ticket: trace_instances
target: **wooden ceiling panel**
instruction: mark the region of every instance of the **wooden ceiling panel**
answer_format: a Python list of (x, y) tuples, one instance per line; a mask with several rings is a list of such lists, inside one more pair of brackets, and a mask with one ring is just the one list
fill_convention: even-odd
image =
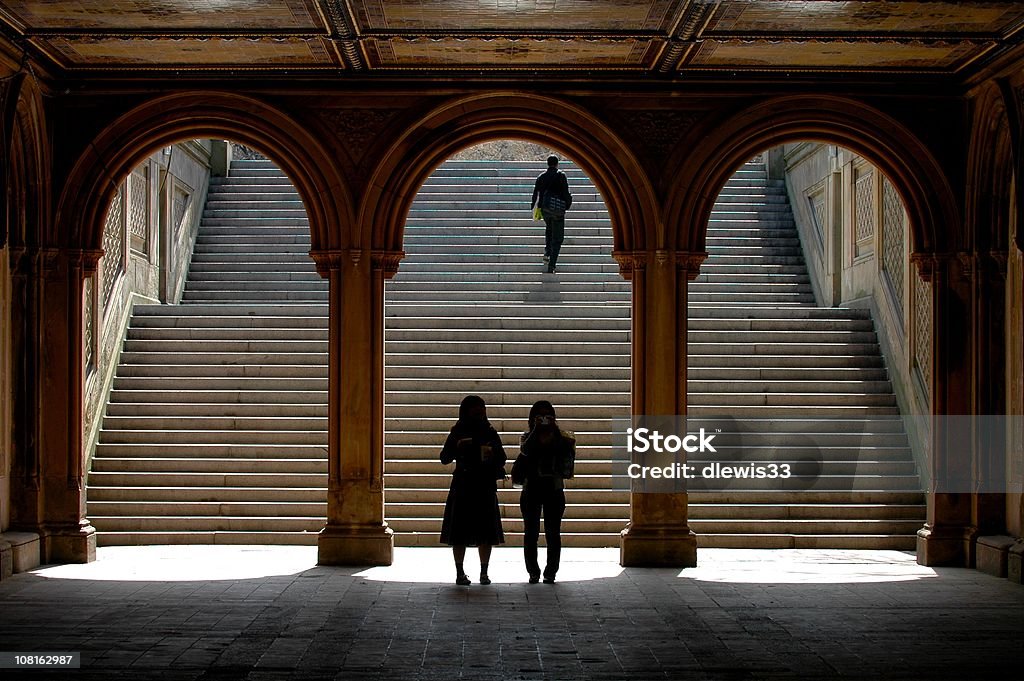
[(371, 39), (367, 42), (371, 63), (378, 68), (421, 69), (436, 67), (445, 68), (593, 68), (644, 69), (651, 67), (657, 47), (652, 40), (619, 39), (564, 40), (555, 39), (455, 38), (393, 38), (381, 40)]
[(664, 31), (679, 0), (454, 0), (443, 2), (428, 0), (353, 0), (352, 5), (361, 30), (373, 32), (462, 31), (505, 31), (528, 32), (570, 31)]
[(315, 0), (24, 0), (5, 0), (2, 6), (30, 31), (68, 31), (115, 30), (119, 31), (232, 30), (256, 29), (301, 30), (324, 29), (323, 23), (319, 20)]
[(59, 60), (70, 69), (133, 67), (194, 67), (198, 68), (227, 67), (237, 68), (296, 67), (336, 67), (330, 46), (322, 39), (278, 38), (227, 38), (219, 37), (182, 39), (97, 37), (72, 40), (61, 38), (48, 38), (47, 45), (59, 55)]
[(890, 34), (960, 35), (965, 34), (1000, 34), (1017, 24), (1024, 16), (1024, 6), (1018, 2), (860, 2), (822, 0), (735, 0), (721, 3), (704, 32), (707, 37), (722, 33), (751, 35), (764, 33), (793, 34), (860, 33), (875, 36)]
[(796, 41), (780, 42), (731, 40), (727, 41), (705, 41), (687, 65), (694, 67), (715, 67), (723, 69), (746, 67), (777, 69), (849, 70), (880, 69), (915, 70), (952, 70), (976, 54), (982, 48), (970, 42), (927, 44), (921, 42), (901, 43), (884, 42), (880, 43), (836, 41)]

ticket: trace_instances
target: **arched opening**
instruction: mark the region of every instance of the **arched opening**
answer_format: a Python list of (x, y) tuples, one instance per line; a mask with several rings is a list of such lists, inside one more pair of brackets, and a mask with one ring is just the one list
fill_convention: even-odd
[(754, 546), (778, 548), (882, 548), (912, 550), (925, 519), (925, 482), (929, 476), (931, 440), (927, 415), (932, 412), (932, 289), (911, 264), (910, 218), (896, 185), (868, 159), (844, 147), (801, 139), (764, 149), (735, 169), (717, 195), (703, 239), (709, 255), (689, 288), (688, 411), (693, 427), (721, 433), (714, 461), (693, 460), (696, 465), (716, 463), (756, 472), (733, 479), (714, 472), (690, 488), (690, 523), (701, 546)]
[(86, 279), (84, 296), (85, 436), (90, 459), (87, 489), (87, 514), (96, 529), (98, 545), (206, 543), (313, 544), (325, 523), (327, 475), (328, 283), (318, 275), (310, 254), (310, 226), (306, 210), (290, 178), (262, 152), (234, 142), (191, 140), (160, 148), (122, 179), (104, 220), (104, 253), (96, 273)]
[[(565, 482), (567, 507), (561, 527), (564, 546), (616, 546), (629, 517), (629, 494), (611, 487), (612, 420), (628, 418), (630, 412), (631, 290), (612, 254), (615, 247), (612, 218), (602, 190), (570, 150), (553, 140), (495, 135), (485, 141), (474, 139), (430, 170), (412, 201), (400, 235), (404, 255), (397, 273), (385, 284), (384, 514), (395, 535), (395, 545), (437, 545), (452, 473), (437, 458), (464, 396), (476, 393), (486, 401), (489, 419), (501, 436), (511, 468), (532, 403), (543, 398), (554, 403), (561, 428), (575, 433), (577, 442), (575, 478)], [(574, 200), (565, 217), (564, 245), (546, 254), (545, 223), (530, 215), (534, 187), (550, 153), (558, 156)], [(497, 481), (499, 506), (507, 544), (521, 546), (523, 529), (519, 490), (508, 481)]]
[[(99, 252), (113, 215), (124, 238), (109, 242), (122, 257), (120, 265), (98, 270), (124, 273), (134, 245), (142, 257), (137, 269), (158, 281), (139, 309), (146, 321), (129, 325), (131, 292), (121, 300), (122, 321), (131, 331), (120, 362), (107, 365), (105, 375), (81, 376), (81, 402), (100, 396), (117, 380), (109, 422), (119, 424), (99, 446), (117, 451), (91, 472), (90, 483), (107, 476), (107, 498), (89, 491), (90, 513), (102, 517), (131, 516), (131, 521), (111, 523), (111, 543), (207, 542), (314, 543), (325, 522), (328, 375), (327, 284), (317, 276), (311, 253), (346, 242), (347, 191), (323, 146), (289, 117), (253, 99), (217, 93), (161, 97), (129, 112), (105, 129), (73, 168), (57, 213), (62, 229), (87, 250)], [(186, 179), (166, 170), (189, 155), (190, 139), (234, 140), (234, 149), (260, 150), (264, 160), (236, 160), (234, 177), (258, 180), (231, 197), (215, 182), (217, 206), (202, 208), (199, 178)], [(83, 282), (83, 332), (78, 349), (88, 352), (87, 337), (99, 352), (102, 328), (88, 328), (88, 313), (100, 310), (101, 282)], [(155, 228), (150, 243), (133, 242), (131, 216), (141, 207), (131, 200), (149, 195)], [(160, 254), (174, 252), (192, 261), (192, 278), (183, 276), (188, 268), (159, 267)], [(182, 227), (188, 216), (205, 217), (215, 232), (205, 237)], [(185, 302), (172, 312), (155, 301), (175, 302), (180, 294)], [(127, 488), (146, 488), (147, 498), (134, 498)], [(268, 199), (277, 203), (271, 207), (253, 205)], [(100, 425), (99, 414), (92, 414), (90, 424)], [(116, 468), (133, 458), (127, 472)]]

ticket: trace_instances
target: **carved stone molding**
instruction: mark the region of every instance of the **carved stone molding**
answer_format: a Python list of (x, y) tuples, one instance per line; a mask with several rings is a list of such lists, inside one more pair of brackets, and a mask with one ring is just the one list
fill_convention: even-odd
[(354, 71), (360, 71), (365, 69), (366, 65), (359, 47), (357, 26), (348, 6), (344, 0), (323, 0), (323, 5), (326, 10), (332, 30), (332, 38), (340, 49), (347, 65)]
[(612, 256), (619, 264), (620, 275), (627, 280), (632, 280), (634, 272), (641, 272), (646, 269), (647, 259), (647, 253), (642, 251), (634, 251), (630, 252), (622, 251), (613, 251)]
[(655, 163), (659, 168), (663, 166), (665, 161), (701, 116), (698, 112), (690, 111), (662, 110), (632, 110), (618, 112), (615, 116), (620, 122), (622, 130), (638, 148), (643, 150), (643, 155)]
[(687, 279), (691, 281), (695, 280), (699, 275), (702, 264), (707, 259), (709, 254), (706, 252), (680, 252), (676, 254), (676, 264), (680, 271), (684, 273)]
[(379, 270), (383, 272), (385, 278), (390, 280), (398, 271), (399, 265), (401, 261), (405, 256), (404, 251), (372, 251), (371, 256), (372, 266), (375, 271)]
[(949, 256), (929, 253), (914, 253), (910, 255), (910, 262), (916, 266), (919, 277), (925, 282), (934, 283), (936, 274), (938, 273), (942, 261), (949, 258)]
[(317, 272), (322, 278), (329, 278), (332, 271), (340, 270), (343, 264), (343, 259), (350, 256), (349, 251), (344, 249), (331, 250), (311, 251), (310, 256), (314, 261)]
[(396, 116), (398, 109), (357, 108), (333, 108), (320, 110), (319, 116), (327, 128), (332, 131), (343, 144), (355, 162), (361, 160), (370, 146), (386, 126)]

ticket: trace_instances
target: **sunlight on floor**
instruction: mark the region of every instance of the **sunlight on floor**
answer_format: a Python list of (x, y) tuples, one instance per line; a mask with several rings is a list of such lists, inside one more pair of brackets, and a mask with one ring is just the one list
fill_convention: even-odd
[(701, 581), (731, 583), (798, 584), (864, 583), (909, 581), (937, 577), (935, 570), (917, 564), (914, 554), (900, 551), (878, 550), (798, 549), (765, 550), (761, 549), (701, 549), (698, 553), (698, 567), (683, 570), (678, 574), (680, 578)]
[[(52, 579), (141, 582), (171, 582), (241, 580), (297, 575), (310, 570), (336, 570), (357, 578), (380, 582), (445, 584), (455, 580), (451, 551), (446, 548), (396, 548), (393, 565), (373, 567), (317, 567), (317, 547), (297, 546), (180, 546), (104, 547), (97, 550), (97, 559), (94, 563), (45, 566), (31, 572), (37, 576)], [(935, 570), (917, 565), (913, 554), (897, 551), (817, 550), (700, 549), (698, 567), (678, 571), (679, 579), (727, 583), (800, 584), (868, 583), (910, 581), (937, 577)], [(618, 562), (618, 549), (564, 548), (558, 582), (569, 583), (616, 578), (625, 572)], [(494, 584), (513, 584), (527, 581), (520, 548), (494, 548), (488, 573)], [(474, 583), (478, 582), (479, 562), (476, 550), (468, 549), (464, 568)], [(544, 548), (540, 548), (540, 561), (544, 565)]]

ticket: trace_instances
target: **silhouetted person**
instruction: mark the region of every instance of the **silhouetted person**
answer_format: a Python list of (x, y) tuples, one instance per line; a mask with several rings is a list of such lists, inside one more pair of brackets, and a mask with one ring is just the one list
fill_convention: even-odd
[(532, 210), (536, 205), (540, 207), (546, 226), (544, 260), (547, 266), (547, 272), (553, 273), (564, 237), (565, 221), (565, 213), (571, 207), (572, 199), (565, 174), (558, 170), (559, 158), (553, 155), (547, 158), (548, 169), (536, 179), (531, 205)]
[(541, 517), (543, 513), (547, 553), (547, 560), (543, 575), (545, 583), (554, 583), (559, 566), (561, 545), (560, 528), (565, 508), (564, 479), (572, 478), (575, 456), (575, 439), (572, 433), (561, 430), (557, 423), (553, 406), (547, 401), (538, 401), (532, 406), (529, 417), (529, 430), (521, 435), (520, 449), (527, 462), (525, 480), (519, 501), (524, 522), (524, 555), (530, 583), (537, 583), (542, 575), (537, 556)]
[(481, 567), (480, 584), (491, 584), (487, 572), (492, 545), (504, 543), (504, 538), (498, 504), (496, 480), (504, 478), (505, 453), (498, 434), (487, 419), (484, 400), (473, 394), (463, 399), (459, 409), (459, 419), (451, 429), (440, 455), (442, 464), (456, 463), (446, 502), (441, 533), (441, 541), (452, 546), (457, 573), (456, 583), (463, 586), (471, 583), (463, 568), (466, 546), (478, 546)]

